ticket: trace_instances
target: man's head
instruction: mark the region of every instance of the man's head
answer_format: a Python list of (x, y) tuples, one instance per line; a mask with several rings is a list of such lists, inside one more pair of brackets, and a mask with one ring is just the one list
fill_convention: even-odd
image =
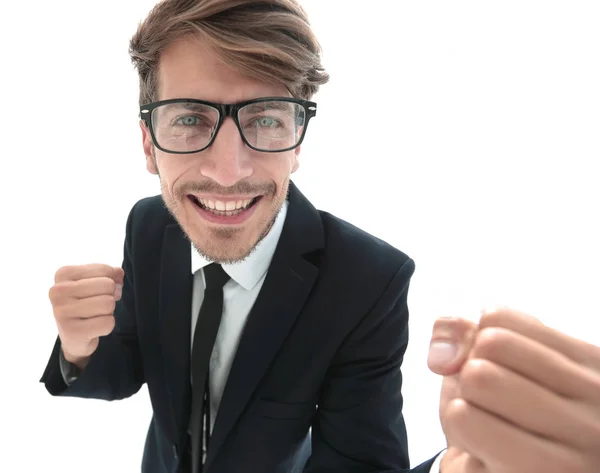
[[(233, 262), (245, 258), (269, 230), (287, 195), (290, 176), (298, 167), (299, 144), (303, 138), (308, 121), (314, 113), (314, 104), (306, 101), (329, 79), (320, 62), (320, 48), (311, 30), (305, 13), (295, 0), (163, 0), (151, 12), (131, 40), (130, 53), (140, 77), (141, 126), (148, 171), (160, 177), (163, 199), (198, 251), (215, 262)], [(268, 97), (280, 97), (288, 100), (264, 100), (232, 107), (221, 107)]]

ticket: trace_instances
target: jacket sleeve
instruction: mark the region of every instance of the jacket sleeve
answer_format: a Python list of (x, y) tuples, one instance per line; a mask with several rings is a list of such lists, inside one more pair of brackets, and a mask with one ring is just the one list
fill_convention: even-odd
[[(304, 471), (308, 473), (342, 472), (347, 473), (410, 472), (406, 426), (402, 414), (403, 400), (401, 392), (402, 384), (401, 366), (408, 342), (408, 317), (407, 296), (410, 279), (414, 271), (414, 263), (410, 258), (400, 268), (375, 305), (350, 334), (340, 348), (326, 377), (317, 412), (312, 428), (312, 452)], [(413, 473), (429, 473), (434, 458), (414, 469)]]
[(112, 333), (107, 336), (100, 337), (98, 348), (92, 355), (86, 367), (69, 386), (65, 382), (60, 365), (61, 342), (58, 336), (53, 350), (45, 370), (40, 380), (45, 386), (49, 393), (56, 396), (68, 396), (109, 400), (123, 399), (137, 393), (144, 382), (143, 367), (139, 348), (134, 293), (132, 253), (132, 230), (135, 205), (128, 216), (123, 260), (124, 280), (121, 300), (117, 302), (115, 310), (115, 327)]

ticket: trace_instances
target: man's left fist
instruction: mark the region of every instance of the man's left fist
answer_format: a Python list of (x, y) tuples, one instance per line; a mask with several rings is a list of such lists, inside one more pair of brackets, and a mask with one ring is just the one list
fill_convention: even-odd
[[(484, 312), (479, 325), (460, 319), (438, 319), (434, 327), (428, 363), (431, 370), (444, 376), (440, 406), (440, 417), (449, 448), (442, 462), (441, 473), (600, 473), (600, 348), (547, 327), (531, 316), (504, 307)], [(457, 347), (454, 357), (450, 347), (441, 345), (441, 353), (436, 352), (436, 343), (449, 342)]]

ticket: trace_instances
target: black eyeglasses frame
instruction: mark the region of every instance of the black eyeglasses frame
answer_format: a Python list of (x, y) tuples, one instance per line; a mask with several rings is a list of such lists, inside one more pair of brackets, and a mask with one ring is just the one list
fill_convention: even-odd
[[(153, 102), (140, 106), (140, 118), (144, 123), (150, 132), (154, 145), (159, 149), (164, 152), (172, 154), (194, 154), (203, 151), (212, 145), (226, 117), (232, 117), (244, 142), (248, 147), (256, 151), (268, 153), (278, 153), (288, 151), (296, 148), (301, 145), (305, 137), (310, 119), (316, 116), (317, 104), (311, 101), (288, 97), (275, 97), (263, 97), (244, 101), (233, 104), (221, 104), (197, 99), (187, 98), (180, 98), (170, 99)], [(152, 112), (157, 108), (163, 105), (174, 103), (183, 103), (185, 102), (211, 106), (219, 111), (219, 117), (215, 131), (208, 144), (199, 150), (189, 151), (174, 151), (168, 150), (160, 146), (154, 132), (152, 124)], [(300, 139), (295, 145), (282, 150), (266, 150), (257, 148), (250, 144), (244, 135), (239, 120), (238, 114), (240, 109), (248, 105), (256, 103), (268, 102), (269, 101), (282, 101), (301, 105), (305, 111), (305, 121)]]

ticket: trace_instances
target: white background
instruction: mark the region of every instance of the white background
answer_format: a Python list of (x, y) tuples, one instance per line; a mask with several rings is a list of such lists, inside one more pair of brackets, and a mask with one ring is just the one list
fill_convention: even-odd
[[(318, 95), (319, 113), (310, 126), (295, 182), (315, 204), (390, 242), (413, 257), (417, 264), (409, 298), (411, 339), (404, 366), (405, 413), (413, 466), (429, 458), (445, 446), (437, 415), (440, 379), (427, 370), (426, 357), (432, 325), (437, 316), (459, 315), (477, 320), (480, 308), (497, 303), (519, 308), (572, 335), (599, 344), (600, 249), (598, 164), (600, 156), (600, 4), (595, 1), (358, 1), (304, 0), (324, 50), (324, 62), (333, 79)], [(2, 1), (0, 8), (0, 94), (1, 197), (2, 311), (0, 434), (0, 471), (31, 472), (39, 469), (75, 473), (139, 471), (144, 439), (151, 412), (146, 388), (129, 400), (114, 402), (52, 398), (38, 382), (57, 334), (47, 294), (58, 266), (98, 262), (120, 265), (126, 215), (138, 198), (158, 193), (158, 180), (146, 173), (137, 120), (137, 78), (127, 55), (128, 40), (155, 0), (97, 1), (38, 0), (26, 2)]]

